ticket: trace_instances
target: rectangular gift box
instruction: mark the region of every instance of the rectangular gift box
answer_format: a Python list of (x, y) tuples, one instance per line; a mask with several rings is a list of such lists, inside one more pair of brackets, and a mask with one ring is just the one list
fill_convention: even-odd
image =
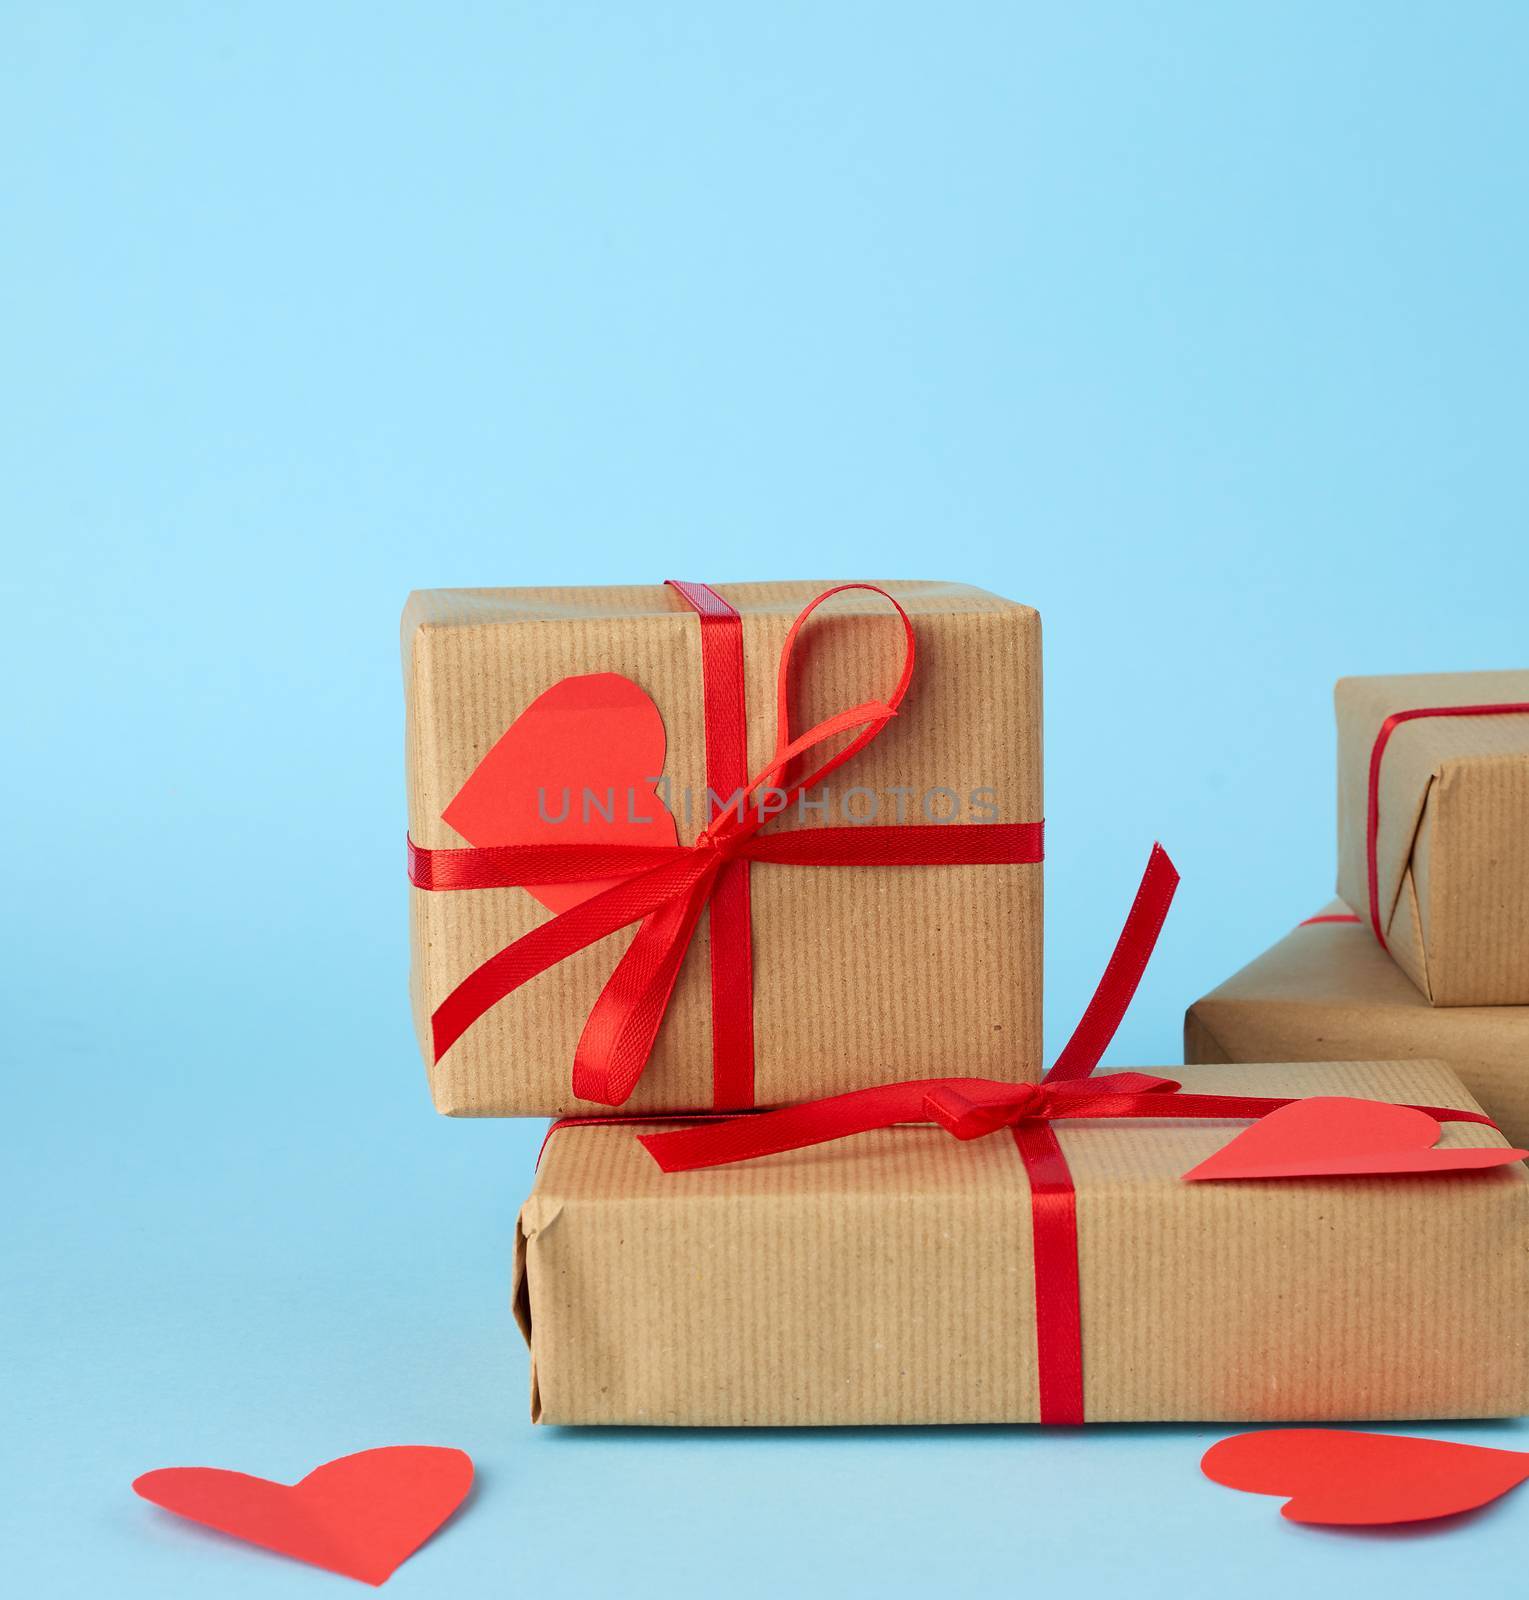
[[(1361, 920), (1342, 901), (1335, 901), (1191, 1006), (1184, 1021), (1185, 1061), (1195, 1063), (1396, 1059), (1438, 1059), (1448, 1063), (1508, 1138), (1519, 1145), (1529, 1145), (1529, 1007), (1493, 1006), (1434, 1008), (1385, 954)], [(1249, 1092), (1262, 1092), (1257, 1082), (1248, 1082)]]
[(1339, 895), (1359, 912), (1421, 992), (1436, 1006), (1529, 1004), (1529, 671), (1345, 678), (1336, 685), (1339, 797)]
[[(646, 1112), (785, 1102), (871, 1085), (925, 1070), (931, 1048), (973, 1074), (1032, 1082), (1041, 1072), (1042, 874), (1038, 845), (1028, 862), (946, 865), (811, 865), (753, 862), (742, 924), (750, 932), (752, 1085), (742, 1093), (713, 1082), (712, 911), (701, 915), (629, 1111)], [(542, 826), (541, 840), (597, 838), (612, 799), (620, 822), (635, 799), (638, 821), (662, 799), (686, 847), (702, 834), (710, 755), (702, 618), (672, 587), (440, 590), (412, 594), (402, 615), (410, 840), (430, 852), (519, 840), (527, 821), (492, 819), (497, 795), (531, 806), (525, 771), (545, 756), (554, 781), (547, 817), (569, 804), (567, 829)], [(1041, 624), (1035, 610), (963, 584), (904, 581), (884, 584), (910, 618), (917, 656), (905, 701), (877, 737), (805, 799), (768, 823), (761, 840), (816, 828), (868, 834), (922, 826), (937, 848), (995, 825), (1042, 822)], [(412, 1007), (437, 1109), (457, 1115), (553, 1115), (599, 1107), (573, 1095), (570, 1070), (586, 1019), (632, 933), (627, 928), (559, 961), (484, 1011), (442, 1051), (431, 1019), (464, 978), (554, 914), (524, 886), (437, 891), (411, 888)], [(789, 677), (792, 732), (892, 691), (904, 655), (903, 629), (885, 597), (853, 589), (830, 598), (802, 629)], [(826, 586), (808, 581), (717, 585), (740, 622), (748, 775), (766, 769), (776, 747), (778, 660), (794, 618)], [(602, 784), (629, 726), (597, 706), (547, 726), (519, 723), (514, 753), (501, 741), (530, 705), (565, 678), (620, 674), (619, 692), (657, 707), (662, 785)], [(474, 790), (470, 840), (442, 817), (496, 744)], [(631, 825), (611, 837), (640, 844), (660, 830)], [(581, 804), (581, 774), (592, 761), (595, 805)]]
[[(786, 1425), (1018, 1422), (1038, 1419), (1036, 1308), (1031, 1200), (1024, 1164), (1007, 1132), (963, 1143), (936, 1126), (905, 1125), (710, 1170), (663, 1173), (629, 1127), (577, 1125), (553, 1131), (520, 1221), (514, 1305), (531, 1350), (533, 1418), (559, 1424)], [(1250, 1421), (1515, 1416), (1529, 1410), (1529, 1175), (1522, 1162), (1470, 1174), (1186, 1183), (1180, 1176), (1243, 1131), (1247, 1122), (1174, 1120), (1053, 1122), (1076, 1188), (1085, 1418), (1091, 1421)], [(1259, 1095), (1335, 1095), (1476, 1110), (1454, 1074), (1435, 1062), (1263, 1066), (1254, 1081)], [(1245, 1067), (1171, 1068), (1190, 1092), (1250, 1093)], [(1445, 1122), (1439, 1147), (1505, 1144), (1489, 1127)]]

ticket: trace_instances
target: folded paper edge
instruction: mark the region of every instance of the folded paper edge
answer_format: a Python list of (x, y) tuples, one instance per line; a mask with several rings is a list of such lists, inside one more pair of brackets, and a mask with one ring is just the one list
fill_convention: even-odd
[[(534, 1338), (530, 1290), (530, 1250), (535, 1241), (561, 1214), (561, 1202), (553, 1202), (549, 1211), (545, 1201), (533, 1194), (522, 1206), (517, 1216), (512, 1274), (511, 1307), (513, 1316), (528, 1349), (530, 1418), (534, 1425), (543, 1420), (540, 1378)], [(534, 1208), (538, 1214), (534, 1219), (530, 1215)]]
[(1431, 1005), (1438, 1005), (1433, 990), (1432, 973), (1413, 856), (1409, 855), (1391, 918), (1386, 930), (1386, 950), (1397, 966)]
[(1203, 1002), (1197, 1001), (1186, 1009), (1183, 1026), (1183, 1057), (1185, 1065), (1234, 1065), (1234, 1059), (1207, 1023), (1200, 1009)]
[[(1369, 763), (1374, 744), (1389, 714), (1376, 704), (1366, 704), (1366, 689), (1375, 681), (1368, 675), (1349, 675), (1335, 681), (1332, 698), (1338, 737), (1338, 855), (1335, 894), (1357, 908), (1367, 925), (1370, 921), (1367, 833)], [(1428, 794), (1440, 772), (1437, 760), (1430, 765), (1428, 777), (1412, 798), (1410, 820), (1400, 836), (1406, 843), (1392, 855), (1377, 845), (1376, 887), (1383, 931), (1389, 931), (1410, 865)], [(1344, 713), (1351, 704), (1364, 715), (1365, 737), (1359, 743), (1352, 763), (1345, 760)], [(1422, 719), (1401, 724), (1392, 737), (1399, 738), (1425, 725)], [(1349, 859), (1347, 816), (1353, 814), (1355, 857)], [(1348, 890), (1357, 891), (1356, 901)]]
[[(1388, 947), (1392, 939), (1396, 921), (1405, 904), (1411, 909), (1419, 950), (1423, 948), (1421, 918), (1416, 899), (1416, 887), (1413, 864), (1422, 830), (1429, 819), (1429, 808), (1439, 777), (1439, 768), (1436, 763), (1418, 794), (1404, 849), (1400, 853), (1394, 868), (1386, 872), (1389, 901), (1385, 904), (1384, 925)], [(1378, 858), (1376, 866), (1377, 878), (1381, 874), (1382, 864)], [(1391, 870), (1395, 871), (1395, 886), (1390, 885)], [(1417, 984), (1427, 994), (1426, 983)], [(1426, 966), (1426, 951), (1420, 958)]]

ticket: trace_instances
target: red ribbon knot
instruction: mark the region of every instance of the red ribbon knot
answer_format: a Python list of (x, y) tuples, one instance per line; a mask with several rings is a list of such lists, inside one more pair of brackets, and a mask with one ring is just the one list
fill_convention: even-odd
[(1094, 1078), (1007, 1086), (994, 1100), (976, 1100), (954, 1082), (937, 1083), (924, 1094), (923, 1105), (930, 1118), (959, 1140), (973, 1140), (1027, 1122), (1045, 1123), (1067, 1118), (1094, 1118), (1129, 1115), (1136, 1111), (1142, 1095), (1177, 1093), (1182, 1087), (1177, 1081), (1135, 1072), (1121, 1072)]

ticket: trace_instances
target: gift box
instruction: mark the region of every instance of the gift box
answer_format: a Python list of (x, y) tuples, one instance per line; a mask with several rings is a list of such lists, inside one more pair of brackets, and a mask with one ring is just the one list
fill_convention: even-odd
[(1337, 684), (1339, 811), (1338, 894), (1364, 916), (1375, 937), (1431, 1003), (1440, 1006), (1529, 1004), (1529, 671), (1347, 678)]
[(1185, 1062), (1205, 1064), (1294, 1060), (1441, 1059), (1449, 1065), (1510, 1140), (1529, 1144), (1529, 1007), (1491, 1006), (1434, 1008), (1382, 950), (1358, 915), (1336, 900), (1191, 1006), (1184, 1017)]
[[(1529, 1410), (1529, 1178), (1523, 1165), (1399, 1176), (1187, 1181), (1184, 1176), (1250, 1126), (1215, 1114), (1197, 1121), (1152, 1094), (1175, 1085), (1129, 1073), (1048, 1088), (920, 1085), (641, 1138), (628, 1126), (578, 1124), (554, 1129), (520, 1220), (514, 1306), (531, 1351), (532, 1417), (547, 1423), (711, 1426), (1193, 1420), (1242, 1421), (1514, 1416)], [(1435, 1062), (1263, 1066), (1255, 1081), (1265, 1096), (1347, 1096), (1480, 1114), (1458, 1078)], [(912, 1090), (947, 1124), (897, 1125), (738, 1161), (822, 1115), (842, 1134), (888, 1114), (860, 1104)], [(1237, 1095), (1248, 1089), (1248, 1070), (1226, 1066), (1174, 1069), (1187, 1094)], [(1131, 1089), (1093, 1106), (1104, 1120), (1025, 1122), (1046, 1096), (1088, 1095)], [(1488, 1125), (1444, 1120), (1438, 1149), (1505, 1145)], [(736, 1163), (689, 1171), (660, 1169), (661, 1160), (720, 1159)]]
[(967, 585), (908, 581), (833, 589), (809, 582), (416, 592), (403, 612), (414, 1017), (437, 1108), (452, 1115), (547, 1115), (619, 1104), (634, 1112), (767, 1105), (900, 1078), (932, 1047), (987, 1076), (1024, 1082), (1039, 1076), (1041, 1039), (1042, 793), (1040, 624), (1036, 611)]

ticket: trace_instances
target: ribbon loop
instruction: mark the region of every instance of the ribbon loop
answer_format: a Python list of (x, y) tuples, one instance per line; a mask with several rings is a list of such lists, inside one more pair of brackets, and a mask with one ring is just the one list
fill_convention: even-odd
[[(749, 793), (784, 776), (793, 758), (851, 727), (860, 726), (862, 731), (809, 776), (796, 782), (788, 791), (788, 804), (857, 754), (878, 735), (896, 713), (911, 683), (916, 653), (914, 629), (906, 611), (893, 596), (873, 583), (848, 583), (828, 588), (808, 603), (792, 624), (783, 645), (777, 675), (777, 742), (771, 764), (749, 785)], [(789, 667), (801, 630), (817, 608), (835, 595), (855, 591), (872, 593), (888, 601), (901, 621), (904, 637), (904, 657), (897, 683), (885, 702), (868, 702), (822, 721), (795, 741), (790, 734)]]
[(1126, 1071), (1079, 1079), (1059, 1079), (1048, 1077), (1041, 1087), (1047, 1099), (1042, 1114), (1047, 1120), (1086, 1119), (1106, 1119), (1118, 1116), (1150, 1115), (1183, 1089), (1179, 1081), (1138, 1072)]

